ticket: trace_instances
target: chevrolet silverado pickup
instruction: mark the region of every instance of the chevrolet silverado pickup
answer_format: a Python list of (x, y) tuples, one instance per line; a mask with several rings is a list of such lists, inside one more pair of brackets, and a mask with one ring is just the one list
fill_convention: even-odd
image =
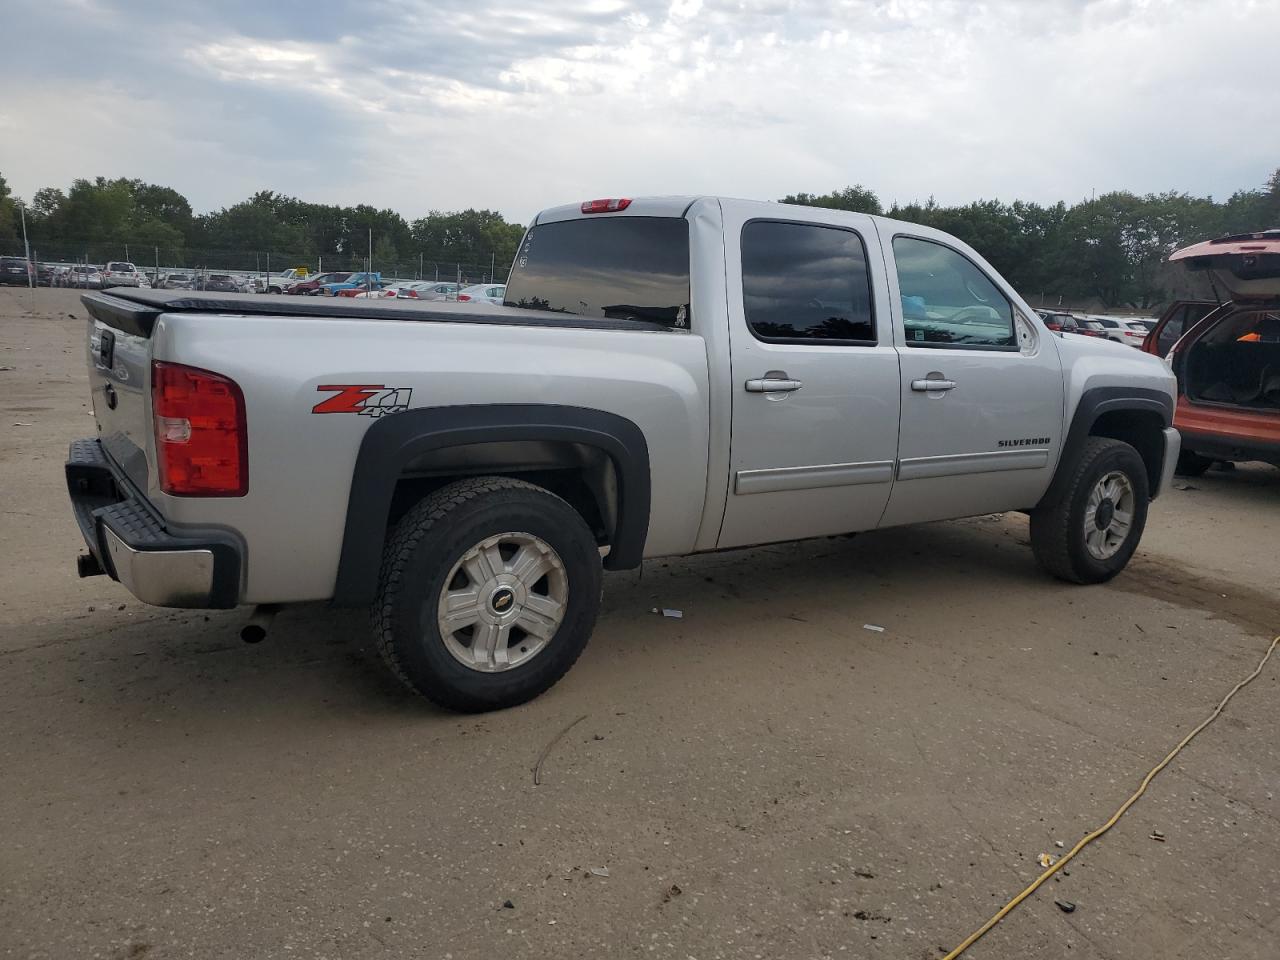
[(1056, 335), (977, 252), (949, 235), (912, 223), (831, 210), (708, 197), (594, 200), (542, 211), (527, 229), (511, 267), (502, 304), (258, 297), (147, 290), (88, 294), (87, 354), (97, 435), (72, 444), (65, 475), (88, 553), (78, 559), (81, 575), (108, 574), (148, 604), (211, 608), (321, 601), (370, 609), (375, 642), (393, 672), (412, 689), (449, 708), (473, 711), (513, 706), (546, 690), (573, 665), (595, 627), (604, 570), (636, 569), (643, 560), (1005, 511), (1029, 512), (1033, 555), (1055, 577), (1098, 584), (1121, 571), (1140, 540), (1150, 500), (1167, 485), (1180, 448), (1172, 422), (1176, 381), (1164, 360), (1091, 338)]

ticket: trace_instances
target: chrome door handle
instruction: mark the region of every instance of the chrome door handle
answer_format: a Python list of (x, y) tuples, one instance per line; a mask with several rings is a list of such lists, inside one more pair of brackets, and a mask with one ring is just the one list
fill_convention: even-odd
[(803, 385), (802, 381), (786, 378), (766, 377), (757, 379), (750, 379), (745, 382), (745, 388), (748, 392), (759, 393), (784, 393), (798, 391)]
[(948, 391), (956, 388), (958, 384), (954, 381), (945, 379), (916, 379), (911, 381), (910, 386), (912, 391), (922, 392)]

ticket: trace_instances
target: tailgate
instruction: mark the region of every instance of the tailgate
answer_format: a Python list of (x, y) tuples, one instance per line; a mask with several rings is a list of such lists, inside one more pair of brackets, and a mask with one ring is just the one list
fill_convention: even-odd
[(87, 360), (92, 411), (97, 423), (98, 435), (106, 452), (141, 492), (148, 490), (148, 470), (147, 451), (152, 427), (149, 400), (150, 334), (155, 318), (142, 316), (127, 303), (105, 294), (84, 296), (83, 301), (90, 315), (87, 333)]

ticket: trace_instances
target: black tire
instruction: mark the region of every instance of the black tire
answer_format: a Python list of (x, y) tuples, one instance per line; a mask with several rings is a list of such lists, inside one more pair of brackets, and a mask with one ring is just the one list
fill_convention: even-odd
[[(1109, 581), (1127, 565), (1141, 538), (1148, 510), (1149, 488), (1145, 465), (1137, 451), (1129, 444), (1109, 438), (1090, 437), (1075, 463), (1062, 465), (1058, 468), (1070, 470), (1070, 479), (1062, 493), (1055, 501), (1038, 506), (1031, 514), (1030, 530), (1033, 552), (1040, 565), (1053, 576), (1073, 583), (1092, 584)], [(1100, 480), (1113, 471), (1123, 474), (1131, 487), (1134, 502), (1130, 526), (1117, 551), (1104, 559), (1093, 556), (1086, 544), (1085, 516), (1090, 496)]]
[[(409, 688), (442, 707), (464, 712), (479, 712), (515, 706), (541, 694), (557, 682), (577, 660), (591, 635), (600, 605), (603, 569), (594, 536), (580, 515), (568, 503), (543, 488), (512, 478), (490, 476), (464, 479), (441, 488), (415, 505), (397, 524), (385, 548), (372, 616), (375, 642), (388, 666)], [(568, 583), (563, 620), (544, 648), (524, 663), (496, 672), (482, 672), (460, 662), (448, 649), (437, 622), (437, 602), (452, 570), (465, 553), (487, 538), (516, 530), (541, 539), (559, 555)]]
[(1193, 451), (1184, 449), (1180, 452), (1175, 469), (1178, 475), (1188, 477), (1198, 477), (1204, 474), (1215, 461), (1212, 459), (1198, 454)]

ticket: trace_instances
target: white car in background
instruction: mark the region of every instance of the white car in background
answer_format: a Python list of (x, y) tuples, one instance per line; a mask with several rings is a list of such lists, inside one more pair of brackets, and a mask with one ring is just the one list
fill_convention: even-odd
[(451, 282), (429, 281), (415, 281), (399, 285), (398, 298), (432, 301), (441, 301), (455, 299), (459, 291), (459, 284)]
[(461, 302), (487, 302), (500, 305), (504, 302), (505, 290), (505, 284), (479, 284), (466, 287), (457, 293), (456, 299)]
[(115, 261), (106, 263), (101, 273), (101, 289), (124, 286), (133, 287), (139, 287), (139, 273), (134, 264), (128, 262)]
[(355, 299), (380, 299), (395, 298), (399, 295), (400, 285), (388, 285), (377, 289), (367, 290), (353, 295)]
[(1120, 317), (1098, 316), (1087, 316), (1088, 320), (1094, 321), (1102, 326), (1102, 332), (1107, 339), (1115, 342), (1127, 344), (1141, 349), (1149, 329), (1139, 321)]

